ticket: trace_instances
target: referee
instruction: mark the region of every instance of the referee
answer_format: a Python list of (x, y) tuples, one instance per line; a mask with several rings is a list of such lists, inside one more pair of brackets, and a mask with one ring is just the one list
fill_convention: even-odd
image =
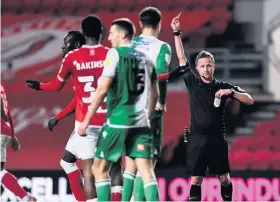
[(191, 177), (191, 185), (189, 201), (201, 201), (201, 186), (207, 167), (209, 168), (209, 173), (217, 176), (221, 184), (221, 194), (224, 201), (231, 201), (233, 189), (229, 174), (230, 170), (228, 155), (228, 145), (225, 136), (225, 122), (224, 117), (225, 105), (227, 98), (233, 98), (248, 105), (252, 105), (254, 101), (248, 93), (239, 87), (222, 81), (219, 81), (214, 78), (215, 60), (212, 54), (202, 50), (197, 56), (195, 61), (196, 67), (196, 74), (193, 73), (185, 56), (180, 34), (181, 34), (180, 28), (179, 15), (174, 18), (171, 24), (173, 31), (177, 56), (181, 67), (185, 69), (183, 79), (188, 90), (190, 106), (191, 116), (190, 139), (188, 143), (187, 154), (187, 169)]

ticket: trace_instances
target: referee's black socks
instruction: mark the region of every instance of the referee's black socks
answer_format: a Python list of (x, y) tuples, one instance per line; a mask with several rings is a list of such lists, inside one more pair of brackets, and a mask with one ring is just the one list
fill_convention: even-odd
[(190, 196), (188, 201), (201, 201), (201, 185), (191, 185), (190, 194)]
[(225, 186), (221, 184), (221, 194), (224, 201), (232, 201), (232, 197), (233, 187), (231, 181), (230, 184), (229, 184), (226, 186)]

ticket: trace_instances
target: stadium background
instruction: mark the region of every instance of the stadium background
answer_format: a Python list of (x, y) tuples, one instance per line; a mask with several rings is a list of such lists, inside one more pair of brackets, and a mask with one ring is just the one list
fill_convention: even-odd
[[(15, 131), (23, 147), (17, 154), (9, 149), (7, 167), (18, 177), (21, 184), (35, 196), (42, 200), (65, 201), (73, 200), (65, 175), (59, 165), (60, 158), (73, 127), (73, 116), (61, 121), (52, 134), (47, 128), (47, 120), (66, 105), (73, 96), (70, 81), (62, 92), (34, 92), (25, 86), (25, 79), (37, 79), (41, 81), (48, 81), (54, 77), (60, 66), (62, 38), (71, 29), (80, 29), (80, 21), (85, 15), (94, 14), (100, 16), (107, 31), (113, 19), (120, 17), (128, 17), (134, 22), (139, 34), (138, 13), (145, 6), (157, 6), (162, 12), (162, 31), (159, 38), (170, 43), (174, 49), (172, 31), (170, 25), (171, 19), (180, 12), (185, 50), (192, 62), (196, 53), (203, 49), (210, 51), (215, 55), (217, 63), (216, 77), (240, 86), (251, 93), (256, 102), (253, 106), (240, 105), (237, 101), (229, 101), (227, 109), (227, 136), (230, 147), (229, 153), (231, 162), (234, 190), (233, 199), (241, 201), (280, 201), (280, 37), (280, 21), (279, 0), (135, 0), (1, 0), (1, 77), (12, 111), (15, 123)], [(161, 200), (183, 201), (187, 199), (190, 186), (189, 176), (185, 174), (185, 150), (182, 137), (184, 127), (189, 125), (188, 97), (183, 82), (179, 80), (169, 84), (167, 112), (164, 118), (164, 147), (162, 157), (156, 169), (158, 178)], [(214, 176), (206, 179), (203, 184), (204, 200), (221, 200), (219, 182)], [(13, 194), (6, 190), (1, 192), (2, 201), (15, 200)], [(175, 68), (178, 63), (174, 53), (171, 68)], [(107, 32), (102, 43), (108, 46)]]

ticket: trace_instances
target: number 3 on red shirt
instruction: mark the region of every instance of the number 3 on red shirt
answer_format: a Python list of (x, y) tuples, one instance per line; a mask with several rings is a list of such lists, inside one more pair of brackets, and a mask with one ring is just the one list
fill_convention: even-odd
[[(94, 76), (79, 76), (78, 79), (79, 82), (84, 83), (85, 83), (84, 88), (84, 92), (88, 92), (90, 93), (90, 97), (82, 97), (82, 101), (86, 104), (90, 104), (92, 101), (94, 97), (96, 89), (92, 86), (92, 85), (94, 81)], [(107, 112), (106, 107), (103, 107), (103, 104), (98, 108), (97, 113), (105, 113)], [(101, 78), (100, 76), (97, 82), (97, 86), (101, 81)], [(106, 96), (103, 102), (106, 103), (106, 101), (107, 97)]]

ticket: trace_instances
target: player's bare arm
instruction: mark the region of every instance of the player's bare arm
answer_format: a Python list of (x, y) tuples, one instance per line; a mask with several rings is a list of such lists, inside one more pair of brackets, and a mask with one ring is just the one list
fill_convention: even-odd
[(113, 78), (109, 77), (103, 76), (102, 81), (98, 87), (94, 96), (91, 104), (88, 109), (88, 111), (85, 117), (83, 122), (80, 125), (78, 130), (78, 134), (80, 135), (84, 135), (87, 128), (90, 122), (90, 121), (96, 112), (103, 102), (106, 95), (109, 90), (113, 80)]
[(53, 131), (53, 128), (57, 125), (60, 120), (70, 115), (75, 112), (76, 104), (76, 98), (74, 97), (68, 105), (53, 117), (49, 119), (48, 124), (48, 129), (51, 131)]
[(233, 97), (240, 101), (241, 102), (245, 104), (250, 105), (254, 104), (254, 101), (250, 94), (246, 93), (236, 92), (238, 91), (231, 90), (233, 93)]
[(162, 74), (158, 75), (158, 80), (160, 81), (164, 81), (166, 80), (171, 81), (176, 79), (182, 76), (187, 70), (189, 66), (189, 64), (184, 52), (184, 49), (180, 35), (181, 34), (179, 18), (181, 14), (180, 12), (179, 15), (178, 15), (172, 20), (171, 25), (174, 34), (175, 46), (177, 55), (179, 62), (180, 66), (172, 70), (167, 73)]
[(218, 98), (221, 98), (223, 96), (231, 95), (236, 99), (245, 104), (250, 105), (254, 104), (254, 101), (250, 94), (249, 94), (245, 91), (242, 89), (238, 90), (232, 89), (219, 89), (221, 90), (217, 91), (215, 96)]
[[(180, 22), (179, 20), (181, 13), (180, 13), (172, 20), (171, 25), (172, 29), (173, 29), (175, 44), (176, 51), (180, 66), (182, 66), (186, 64), (187, 63), (187, 59), (184, 52), (184, 48), (182, 42), (180, 34), (181, 33), (180, 26)], [(179, 34), (174, 34), (177, 33)]]

